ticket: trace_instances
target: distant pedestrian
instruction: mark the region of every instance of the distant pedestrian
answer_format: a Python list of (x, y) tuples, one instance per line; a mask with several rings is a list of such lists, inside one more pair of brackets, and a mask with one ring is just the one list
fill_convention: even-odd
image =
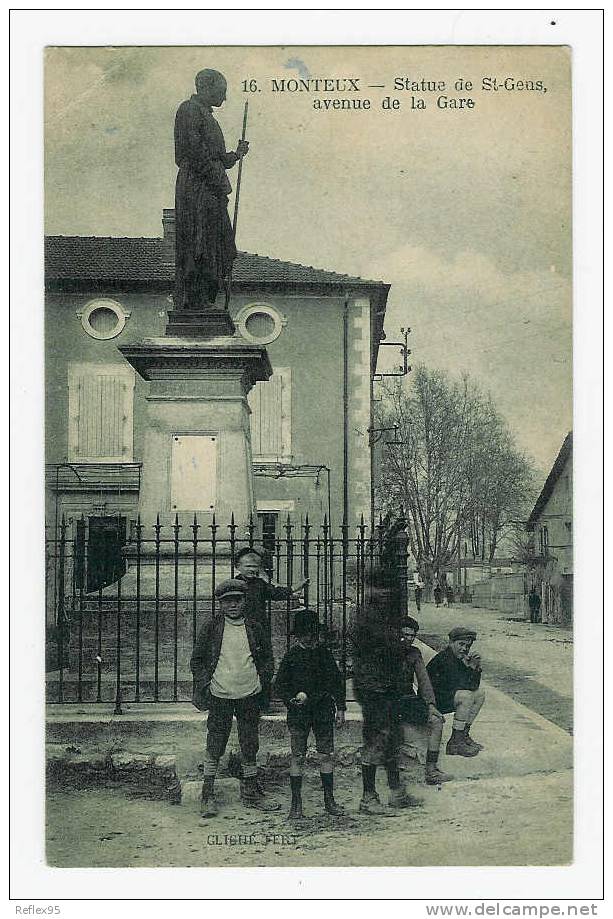
[(454, 592), (452, 586), (448, 584), (445, 585), (446, 605), (449, 607), (453, 605), (455, 598)]
[(414, 577), (414, 591), (415, 603), (417, 612), (420, 612), (421, 608), (421, 600), (423, 592), (425, 585), (418, 571)]
[(290, 735), (291, 751), (290, 777), (291, 797), (290, 819), (302, 819), (302, 783), (305, 766), (308, 737), (312, 729), (315, 739), (326, 813), (340, 817), (344, 812), (334, 799), (333, 778), (334, 726), (340, 727), (344, 723), (346, 703), (343, 677), (330, 650), (318, 641), (318, 613), (308, 609), (300, 609), (295, 614), (293, 629), (296, 642), (287, 652), (281, 662), (274, 684), (276, 695), (287, 705), (287, 723)]
[(442, 590), (440, 582), (437, 576), (434, 581), (433, 590), (434, 601), (437, 608), (441, 605), (442, 595)]
[(206, 747), (201, 804), (201, 817), (216, 816), (218, 809), (214, 794), (214, 783), (220, 760), (226, 748), (235, 716), (242, 759), (241, 799), (246, 805), (266, 811), (276, 810), (279, 806), (268, 803), (257, 780), (256, 756), (259, 748), (259, 722), (262, 690), (267, 688), (274, 672), (273, 656), (267, 632), (256, 622), (245, 618), (246, 582), (236, 579), (230, 579), (220, 583), (215, 592), (218, 603), (217, 615), (205, 623), (198, 636), (190, 662), (194, 680), (194, 704), (202, 711), (208, 710)]
[(531, 623), (536, 623), (540, 622), (541, 600), (540, 594), (536, 590), (534, 586), (533, 586), (530, 591), (528, 599), (530, 614), (530, 619)]
[(476, 631), (458, 626), (449, 631), (449, 646), (431, 659), (426, 667), (434, 690), (438, 710), (444, 714), (454, 712), (452, 735), (446, 746), (446, 755), (459, 755), (470, 757), (477, 755), (483, 747), (470, 737), (470, 729), (485, 700), (485, 692), (480, 688), (481, 672), (481, 659), (479, 654), (470, 650), (477, 636)]

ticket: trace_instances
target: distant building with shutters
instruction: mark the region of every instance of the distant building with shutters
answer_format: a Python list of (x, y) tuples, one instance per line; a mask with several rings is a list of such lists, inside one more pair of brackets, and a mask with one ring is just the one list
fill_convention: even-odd
[(528, 520), (527, 527), (533, 538), (530, 562), (528, 568), (532, 584), (541, 597), (541, 617), (543, 622), (549, 623), (570, 624), (572, 620), (573, 588), (573, 541), (572, 534), (573, 512), (573, 454), (572, 431), (565, 439), (540, 493)]
[[(258, 515), (268, 541), (281, 529), (288, 515), (297, 527), (307, 516), (316, 527), (328, 513), (338, 534), (343, 506), (344, 350), (346, 346), (349, 526), (357, 526), (361, 512), (369, 520), (372, 474), (368, 432), (372, 411), (372, 382), (390, 285), (242, 252), (235, 263), (231, 312), (241, 335), (266, 345), (273, 368), (271, 380), (257, 384), (250, 394), (252, 447)], [(174, 211), (166, 210), (163, 217), (164, 235), (158, 238), (47, 237), (46, 242), (46, 360), (47, 526), (54, 530), (62, 516), (87, 528), (90, 548), (114, 538), (126, 539), (137, 515), (148, 384), (138, 377), (116, 346), (164, 334), (174, 279)]]

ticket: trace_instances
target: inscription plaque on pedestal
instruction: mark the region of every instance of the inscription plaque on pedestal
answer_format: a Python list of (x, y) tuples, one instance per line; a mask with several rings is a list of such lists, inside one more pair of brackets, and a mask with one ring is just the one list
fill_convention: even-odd
[(171, 466), (171, 506), (173, 511), (194, 510), (215, 510), (217, 470), (217, 437), (203, 434), (192, 434), (190, 435), (174, 435), (172, 441)]

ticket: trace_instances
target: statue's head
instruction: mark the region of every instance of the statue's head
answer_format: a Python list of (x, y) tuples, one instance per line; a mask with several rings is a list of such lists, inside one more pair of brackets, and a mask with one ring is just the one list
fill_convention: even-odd
[(208, 69), (203, 69), (196, 74), (195, 83), (197, 93), (204, 98), (209, 105), (217, 107), (221, 105), (226, 99), (227, 82), (222, 74), (216, 70)]

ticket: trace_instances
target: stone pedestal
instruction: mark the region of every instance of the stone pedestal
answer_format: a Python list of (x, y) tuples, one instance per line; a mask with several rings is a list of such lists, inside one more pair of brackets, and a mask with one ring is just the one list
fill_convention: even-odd
[[(164, 528), (163, 539), (172, 540), (172, 526), (177, 518), (181, 527), (180, 540), (191, 540), (194, 513), (198, 519), (200, 539), (210, 540), (213, 513), (219, 528), (218, 538), (226, 539), (232, 514), (237, 527), (237, 536), (243, 536), (251, 515), (255, 516), (249, 412), (247, 394), (256, 381), (267, 380), (272, 372), (265, 347), (247, 342), (237, 337), (174, 337), (168, 335), (162, 338), (154, 338), (120, 348), (121, 353), (142, 378), (150, 382), (139, 508), (144, 538), (151, 540), (157, 518)], [(160, 595), (173, 596), (175, 580), (174, 547), (170, 541), (161, 545)], [(193, 558), (188, 544), (183, 542), (180, 553), (179, 590), (182, 595), (191, 591)], [(141, 587), (151, 596), (152, 543), (147, 543), (141, 554), (141, 566), (150, 570), (141, 572)], [(198, 592), (205, 591), (210, 577), (210, 565), (203, 557)], [(126, 548), (128, 561), (134, 560), (135, 546), (131, 545)], [(125, 590), (132, 593), (130, 571), (125, 579)], [(221, 546), (218, 561), (223, 566), (223, 550)]]
[(232, 336), (235, 331), (235, 325), (227, 310), (220, 308), (215, 308), (202, 311), (172, 310), (168, 312), (168, 319), (166, 335), (172, 337), (195, 339), (209, 338), (213, 336)]

